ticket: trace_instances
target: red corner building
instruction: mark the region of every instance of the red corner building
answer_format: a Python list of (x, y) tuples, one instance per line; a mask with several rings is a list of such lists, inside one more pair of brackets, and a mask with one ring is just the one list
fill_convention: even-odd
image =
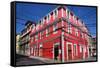
[(72, 12), (64, 6), (59, 6), (45, 16), (40, 20), (39, 20), (37, 24), (33, 24), (33, 26), (32, 30), (30, 34), (30, 56), (36, 56), (46, 58), (57, 60), (59, 60), (63, 62), (65, 62), (69, 60), (85, 59), (88, 58), (89, 54), (89, 33), (87, 29), (87, 28), (82, 20), (81, 20)]

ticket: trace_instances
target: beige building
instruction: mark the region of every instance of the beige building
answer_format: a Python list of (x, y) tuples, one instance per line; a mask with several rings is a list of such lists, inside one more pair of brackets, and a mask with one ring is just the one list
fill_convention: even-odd
[(16, 53), (19, 53), (20, 49), (20, 35), (18, 33), (16, 36)]

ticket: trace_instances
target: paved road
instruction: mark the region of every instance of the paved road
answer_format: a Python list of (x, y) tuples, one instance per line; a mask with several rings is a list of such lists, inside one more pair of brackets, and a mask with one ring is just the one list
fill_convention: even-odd
[(17, 53), (16, 58), (16, 65), (19, 65), (17, 66), (22, 65), (29, 65), (42, 64), (46, 64), (42, 61), (34, 58), (33, 60), (33, 58), (29, 58), (26, 56), (18, 55)]
[[(36, 57), (30, 58), (26, 56), (18, 55), (17, 53), (16, 58), (16, 65), (19, 65), (17, 66), (22, 65), (33, 65), (40, 64), (53, 63), (58, 63), (51, 60), (49, 60), (42, 58)], [(87, 61), (96, 61), (96, 57), (92, 57), (82, 60), (77, 60), (65, 61), (68, 62), (74, 62)]]

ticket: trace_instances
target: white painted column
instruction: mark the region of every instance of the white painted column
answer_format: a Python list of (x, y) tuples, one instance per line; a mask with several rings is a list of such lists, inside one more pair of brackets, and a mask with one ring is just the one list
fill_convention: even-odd
[[(65, 59), (64, 54), (64, 32), (62, 31), (61, 39), (62, 43), (62, 62), (64, 62), (64, 57)], [(62, 10), (62, 18), (63, 16), (63, 8)], [(62, 22), (62, 27), (63, 25), (63, 20)]]

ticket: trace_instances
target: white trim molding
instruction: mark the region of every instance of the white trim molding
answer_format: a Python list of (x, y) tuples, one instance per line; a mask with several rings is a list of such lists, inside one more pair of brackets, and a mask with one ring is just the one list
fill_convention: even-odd
[(76, 49), (75, 48), (76, 52), (75, 56), (79, 55), (78, 54), (78, 50), (77, 49), (78, 49), (77, 44), (73, 44), (76, 46)]
[[(60, 46), (60, 43), (59, 42), (53, 44), (53, 51), (52, 52), (53, 53), (53, 60), (56, 60), (54, 58), (56, 58), (54, 56), (55, 55), (54, 48), (57, 45)], [(60, 54), (60, 53), (57, 53)], [(59, 49), (58, 50), (59, 50)], [(59, 51), (58, 51), (59, 52)]]
[(66, 49), (67, 53), (67, 61), (69, 59), (68, 56), (68, 44), (72, 45), (71, 46), (72, 52), (72, 60), (73, 58), (73, 46), (71, 42), (66, 42), (66, 46), (67, 50)]

